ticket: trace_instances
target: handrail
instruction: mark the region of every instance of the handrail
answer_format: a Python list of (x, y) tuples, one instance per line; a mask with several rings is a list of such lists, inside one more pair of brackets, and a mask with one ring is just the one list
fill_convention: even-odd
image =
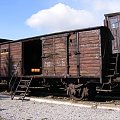
[(114, 75), (118, 74), (117, 73), (118, 61), (119, 53), (117, 53), (116, 60), (115, 68)]
[(106, 54), (106, 53), (107, 49), (106, 51), (107, 44), (106, 40), (105, 42), (104, 49), (102, 58), (104, 58)]

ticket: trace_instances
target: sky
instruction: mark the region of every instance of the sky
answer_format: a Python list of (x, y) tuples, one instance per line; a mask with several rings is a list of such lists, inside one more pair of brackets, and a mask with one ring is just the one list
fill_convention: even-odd
[(0, 38), (7, 39), (15, 40), (37, 36), (45, 34), (49, 34), (51, 33), (69, 30), (79, 29), (91, 27), (99, 26), (103, 25), (104, 15), (109, 13), (120, 12), (120, 1), (118, 0), (0, 0)]

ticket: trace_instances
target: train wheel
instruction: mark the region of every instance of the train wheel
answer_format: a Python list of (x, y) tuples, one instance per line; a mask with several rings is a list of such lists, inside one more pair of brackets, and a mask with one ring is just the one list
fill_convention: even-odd
[(69, 95), (71, 99), (76, 100), (88, 99), (89, 100), (94, 100), (96, 95), (96, 86), (94, 85), (89, 84), (87, 85), (78, 85), (78, 87), (75, 87), (77, 86), (73, 84), (69, 84), (69, 86), (67, 90), (67, 94)]
[(88, 100), (94, 100), (97, 93), (96, 90), (96, 86), (93, 84), (91, 84), (87, 86), (88, 90), (88, 97), (87, 95)]
[(67, 89), (67, 95), (69, 95), (71, 99), (76, 100), (81, 100), (86, 96), (84, 95), (88, 95), (87, 94), (86, 90), (88, 90), (82, 86), (84, 85), (77, 85), (77, 88), (76, 85), (72, 84), (69, 84), (68, 88)]

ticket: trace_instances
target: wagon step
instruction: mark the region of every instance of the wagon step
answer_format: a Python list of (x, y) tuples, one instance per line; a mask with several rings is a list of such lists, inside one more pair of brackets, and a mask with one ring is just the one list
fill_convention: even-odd
[(16, 93), (24, 93), (26, 91), (18, 90), (17, 89)]
[[(11, 94), (11, 99), (13, 100), (15, 96), (19, 93), (20, 98), (22, 98), (22, 102), (29, 91), (28, 91), (29, 90), (29, 86), (30, 86), (32, 80), (32, 78), (29, 78), (30, 79), (26, 78), (26, 81), (25, 78), (23, 79), (21, 78), (14, 92)], [(22, 97), (21, 97), (22, 96)]]
[(112, 54), (110, 58), (109, 66), (107, 74), (105, 77), (110, 79), (110, 81), (114, 78), (118, 76), (119, 75), (118, 72), (118, 60), (119, 54), (118, 53), (116, 54)]
[[(17, 90), (16, 93), (25, 93), (25, 90)], [(28, 94), (30, 91), (27, 91)]]
[(26, 88), (28, 86), (24, 85), (19, 85), (20, 88)]
[(20, 82), (25, 82), (30, 80), (25, 79), (27, 80), (23, 79), (25, 80), (20, 80)]
[(107, 77), (114, 77), (114, 75), (106, 75), (108, 76), (104, 76)]
[(97, 92), (112, 92), (112, 90), (100, 89), (96, 89)]

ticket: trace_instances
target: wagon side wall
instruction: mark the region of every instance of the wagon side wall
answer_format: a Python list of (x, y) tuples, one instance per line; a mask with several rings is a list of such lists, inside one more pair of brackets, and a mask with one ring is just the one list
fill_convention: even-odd
[(73, 32), (75, 33), (69, 33), (69, 39), (68, 36), (64, 34), (60, 35), (59, 34), (55, 36), (44, 37), (42, 45), (43, 51), (42, 50), (43, 62), (43, 75), (48, 76), (60, 76), (67, 75), (75, 77), (96, 77), (100, 78), (101, 76), (101, 68), (102, 64), (101, 55), (101, 38), (100, 29), (95, 29), (91, 30), (87, 29), (89, 30), (77, 31)]
[(0, 47), (0, 76), (3, 77), (9, 77), (9, 73), (10, 75), (9, 70), (9, 66), (10, 68), (9, 63), (9, 43), (5, 43), (7, 44), (1, 44)]
[(45, 76), (63, 76), (67, 74), (67, 39), (65, 34), (60, 34), (62, 35), (57, 34), (59, 35), (54, 35), (47, 37), (41, 38), (42, 40), (42, 74)]

